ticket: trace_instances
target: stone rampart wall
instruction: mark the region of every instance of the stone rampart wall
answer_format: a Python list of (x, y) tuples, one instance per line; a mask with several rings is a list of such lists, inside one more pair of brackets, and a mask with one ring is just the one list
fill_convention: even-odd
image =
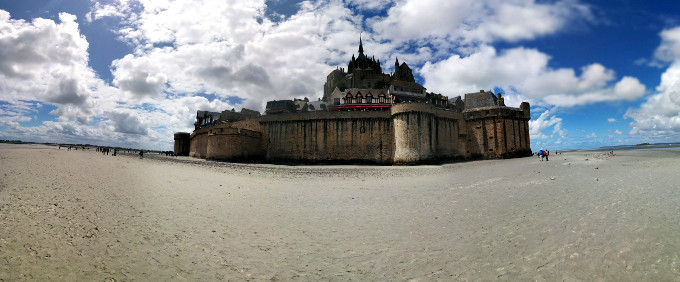
[(411, 164), (461, 158), (497, 158), (522, 156), (531, 154), (529, 142), (528, 122), (529, 118), (528, 104), (522, 109), (496, 106), (465, 111), (461, 113), (437, 108), (425, 103), (402, 103), (393, 105), (389, 111), (310, 112), (262, 116), (258, 119), (240, 121), (197, 130), (191, 136), (190, 156), (224, 160), (249, 160), (264, 159), (269, 162), (280, 163), (344, 163)]
[(388, 164), (392, 162), (393, 147), (392, 136), (392, 123), (388, 112), (378, 112), (319, 112), (282, 115), (278, 118), (266, 116), (262, 118), (263, 142), (266, 152), (266, 160), (270, 162), (321, 163), (367, 163)]
[(226, 124), (225, 125), (225, 126), (230, 127), (244, 129), (260, 132), (261, 130), (260, 121), (260, 117), (256, 118), (233, 122)]
[(394, 163), (406, 164), (437, 161), (467, 156), (460, 150), (465, 147), (460, 141), (460, 136), (463, 132), (459, 129), (463, 114), (436, 108), (429, 104), (419, 103), (403, 103), (392, 106), (392, 114), (394, 130), (394, 140), (395, 144)]
[(261, 132), (259, 118), (226, 123), (196, 130), (191, 134), (190, 143), (189, 155), (193, 157), (204, 158), (218, 160), (257, 160), (263, 158), (263, 150), (261, 142)]
[(262, 133), (260, 132), (245, 129), (230, 127), (224, 127), (220, 128), (210, 128), (207, 138), (207, 144), (206, 159), (232, 161), (258, 161), (263, 159), (264, 155), (263, 147), (261, 143), (262, 139)]
[(195, 130), (191, 135), (190, 140), (190, 150), (189, 155), (192, 157), (202, 158), (206, 158), (207, 148), (208, 127), (203, 129)]
[(178, 132), (174, 134), (174, 149), (173, 151), (174, 155), (179, 156), (188, 156), (190, 151), (190, 133), (182, 132)]
[(483, 112), (479, 113), (465, 113), (466, 117), (475, 117), (471, 119), (467, 119), (469, 130), (468, 141), (470, 154), (474, 155), (478, 154), (485, 158), (501, 158), (523, 156), (531, 154), (528, 131), (528, 120), (522, 115), (517, 115), (522, 111), (512, 111), (507, 114), (500, 114), (494, 115)]
[(313, 112), (290, 113), (284, 114), (278, 114), (262, 116), (260, 119), (260, 123), (262, 124), (270, 122), (295, 121), (306, 120), (331, 119), (351, 119), (374, 118), (390, 118), (391, 114), (390, 111), (315, 111)]

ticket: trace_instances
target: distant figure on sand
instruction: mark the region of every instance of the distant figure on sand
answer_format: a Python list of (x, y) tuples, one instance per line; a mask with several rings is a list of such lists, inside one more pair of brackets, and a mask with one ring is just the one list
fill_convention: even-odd
[(139, 158), (142, 159), (143, 159), (143, 150), (140, 150), (139, 153)]
[(541, 149), (539, 152), (540, 159), (542, 162), (545, 156), (545, 154), (544, 150)]
[(545, 157), (546, 161), (549, 161), (549, 152), (546, 148), (545, 153)]

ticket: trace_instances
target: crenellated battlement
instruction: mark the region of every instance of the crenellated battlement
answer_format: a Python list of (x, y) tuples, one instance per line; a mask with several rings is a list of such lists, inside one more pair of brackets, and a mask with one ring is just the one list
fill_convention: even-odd
[(528, 117), (527, 112), (521, 109), (503, 106), (490, 106), (488, 107), (483, 107), (471, 109), (467, 109), (463, 111), (464, 118), (467, 120), (483, 118), (503, 117), (508, 118), (526, 119), (530, 119), (530, 114)]

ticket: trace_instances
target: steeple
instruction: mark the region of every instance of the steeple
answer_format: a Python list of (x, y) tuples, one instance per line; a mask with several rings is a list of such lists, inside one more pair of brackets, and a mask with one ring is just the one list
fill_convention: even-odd
[(359, 53), (360, 55), (363, 54), (364, 51), (363, 50), (361, 35), (360, 34), (360, 38)]

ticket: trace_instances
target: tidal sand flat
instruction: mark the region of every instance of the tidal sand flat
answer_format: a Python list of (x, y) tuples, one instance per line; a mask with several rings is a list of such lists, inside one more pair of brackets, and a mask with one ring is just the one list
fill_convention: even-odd
[(496, 280), (641, 280), (668, 281), (680, 278), (680, 174), (680, 150), (616, 151), (614, 156), (598, 152), (573, 152), (551, 156), (550, 162), (542, 162), (536, 157), (456, 163), (432, 166), (286, 166), (220, 163), (181, 157), (175, 158), (146, 154), (143, 160), (132, 154), (106, 155), (90, 150), (69, 151), (50, 146), (0, 144), (0, 280), (204, 280)]

